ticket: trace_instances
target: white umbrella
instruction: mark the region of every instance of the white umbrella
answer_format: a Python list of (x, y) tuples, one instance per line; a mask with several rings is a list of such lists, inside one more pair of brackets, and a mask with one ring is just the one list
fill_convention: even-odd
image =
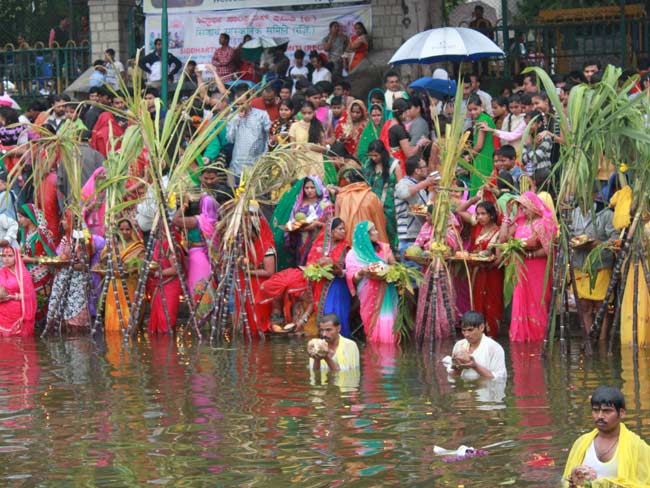
[(505, 56), (503, 51), (491, 40), (481, 33), (473, 29), (458, 27), (443, 27), (429, 30), (419, 33), (410, 38), (398, 49), (390, 60), (389, 64), (405, 64), (409, 63), (426, 64), (444, 61), (474, 61), (482, 58), (496, 56), (501, 57)]

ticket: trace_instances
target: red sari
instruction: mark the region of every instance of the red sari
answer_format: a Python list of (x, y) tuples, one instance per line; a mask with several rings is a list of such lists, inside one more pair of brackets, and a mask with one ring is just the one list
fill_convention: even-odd
[(0, 302), (0, 336), (24, 336), (33, 335), (34, 331), (36, 310), (36, 294), (31, 276), (24, 264), (18, 251), (13, 249), (15, 263), (13, 271), (5, 267), (0, 267), (0, 285), (9, 296), (15, 296), (19, 298)]
[(106, 158), (111, 147), (115, 140), (123, 135), (125, 130), (118, 122), (116, 116), (111, 112), (107, 111), (100, 114), (94, 127), (93, 126), (92, 136), (90, 142), (90, 146), (102, 154)]
[[(474, 309), (484, 315), (487, 327), (486, 334), (492, 337), (497, 337), (499, 324), (503, 316), (503, 270), (493, 263), (477, 264), (473, 269), (473, 285), (472, 289)], [(472, 230), (472, 242), (470, 252), (486, 251), (491, 243), (498, 243), (499, 226), (495, 226), (494, 231), (484, 232), (482, 226), (476, 225)]]
[[(147, 284), (148, 291), (151, 297), (151, 306), (150, 319), (148, 329), (150, 333), (171, 333), (176, 324), (181, 294), (182, 290), (181, 283), (177, 275), (169, 276), (162, 276), (157, 272), (151, 272)], [(160, 267), (160, 271), (173, 267), (170, 257), (172, 253), (169, 250), (169, 245), (166, 240), (161, 244), (159, 240), (154, 247), (153, 262), (158, 263)]]
[[(361, 136), (368, 122), (368, 114), (364, 103), (358, 100), (355, 100), (350, 104), (348, 108), (341, 117), (335, 129), (335, 135), (336, 139), (342, 142), (350, 155), (356, 155)], [(356, 124), (352, 124), (350, 111), (355, 104), (360, 108), (363, 115), (363, 120)]]
[[(235, 303), (234, 320), (235, 324), (240, 324), (241, 298), (248, 289), (252, 297), (253, 304), (246, 292), (245, 309), (252, 337), (257, 337), (259, 333), (267, 331), (270, 327), (271, 303), (255, 303), (260, 291), (260, 286), (269, 278), (260, 278), (256, 276), (251, 276), (247, 280), (247, 273), (243, 270), (238, 272), (239, 276), (239, 290), (235, 292)], [(259, 218), (259, 232), (253, 246), (246, 251), (250, 269), (262, 269), (264, 257), (272, 255), (276, 256), (275, 250), (274, 237), (268, 221), (260, 213)]]
[[(307, 265), (316, 264), (323, 258), (330, 257), (333, 263), (343, 269), (345, 265), (345, 257), (350, 248), (349, 244), (345, 239), (339, 242), (336, 246), (332, 247), (331, 236), (331, 225), (332, 221), (330, 220), (319, 234), (313, 244), (307, 259)], [(329, 289), (332, 284), (331, 280), (321, 279), (320, 281), (311, 281), (314, 301), (318, 318), (322, 316), (321, 310)]]

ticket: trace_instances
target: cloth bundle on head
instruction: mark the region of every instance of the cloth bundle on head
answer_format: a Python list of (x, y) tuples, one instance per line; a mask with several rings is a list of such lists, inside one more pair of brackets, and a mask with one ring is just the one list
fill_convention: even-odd
[[(550, 254), (553, 240), (555, 239), (558, 229), (553, 213), (543, 201), (533, 192), (525, 192), (514, 200), (523, 207), (535, 214), (539, 218), (533, 219), (532, 226), (542, 246), (548, 255)], [(517, 225), (523, 225), (527, 217), (525, 216), (523, 212), (519, 212), (516, 218)]]
[(378, 256), (369, 235), (369, 231), (374, 228), (374, 224), (369, 221), (363, 221), (358, 223), (354, 231), (352, 248), (356, 253), (359, 260), (362, 264), (367, 265), (377, 262), (381, 262), (386, 263), (386, 261)]

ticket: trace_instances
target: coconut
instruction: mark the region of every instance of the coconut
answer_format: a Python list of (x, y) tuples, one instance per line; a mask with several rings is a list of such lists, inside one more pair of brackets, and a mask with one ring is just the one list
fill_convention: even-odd
[(301, 222), (306, 220), (307, 218), (307, 216), (302, 212), (296, 212), (294, 216), (294, 220), (297, 222)]
[(423, 251), (421, 247), (416, 245), (411, 245), (413, 246), (410, 246), (406, 249), (405, 254), (407, 256), (421, 256), (423, 255)]
[(309, 355), (315, 355), (322, 356), (328, 353), (329, 347), (327, 341), (323, 339), (318, 338), (314, 338), (309, 341), (307, 345), (307, 350)]

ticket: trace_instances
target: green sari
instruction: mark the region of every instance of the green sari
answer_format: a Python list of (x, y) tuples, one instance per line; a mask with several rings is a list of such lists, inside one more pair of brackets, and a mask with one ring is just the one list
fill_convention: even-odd
[(373, 161), (367, 160), (363, 164), (364, 177), (374, 193), (382, 202), (386, 219), (386, 229), (388, 236), (389, 244), (393, 250), (398, 249), (398, 243), (396, 214), (395, 199), (394, 195), (396, 183), (395, 169), (399, 167), (399, 161), (392, 159), (391, 164), (388, 182), (384, 182), (381, 172), (376, 172)]
[[(361, 135), (357, 150), (356, 156), (361, 163), (365, 162), (367, 158), (368, 147), (370, 143), (380, 138), (381, 129), (387, 119), (386, 115), (386, 111), (383, 104), (371, 104), (370, 101), (371, 95), (375, 92), (379, 93), (383, 96), (383, 91), (377, 88), (373, 88), (368, 94), (367, 107), (369, 107), (368, 112), (368, 122)], [(370, 116), (373, 107), (380, 107), (382, 111), (382, 120), (378, 126), (374, 125)]]
[[(484, 141), (480, 152), (474, 156), (473, 164), (475, 169), (478, 174), (472, 174), (470, 180), (470, 195), (474, 196), (478, 190), (484, 183), (485, 179), (491, 175), (493, 171), (494, 138), (492, 132), (486, 132)], [(485, 113), (481, 113), (476, 120), (477, 123), (484, 122), (491, 128), (496, 129), (495, 124), (491, 117)], [(475, 129), (473, 137), (473, 147), (477, 143), (479, 135), (479, 131)]]

